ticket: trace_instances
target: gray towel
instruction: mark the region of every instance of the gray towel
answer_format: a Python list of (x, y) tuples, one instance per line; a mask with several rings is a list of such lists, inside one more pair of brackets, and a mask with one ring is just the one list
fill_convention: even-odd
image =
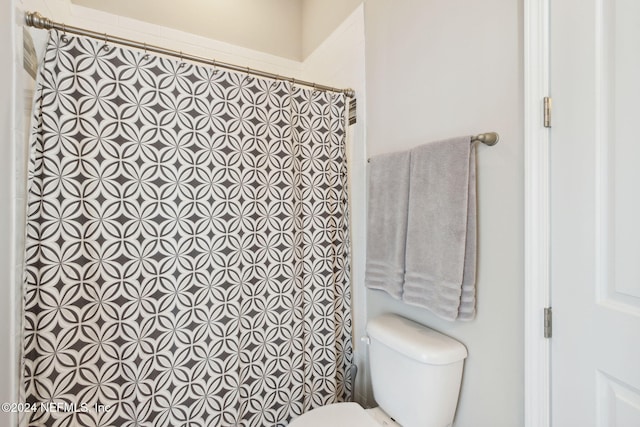
[(375, 156), (370, 159), (368, 187), (367, 249), (367, 256), (365, 276), (365, 283), (368, 288), (384, 290), (397, 299), (401, 299), (405, 265), (405, 253), (409, 182), (410, 151)]
[(470, 136), (434, 142), (414, 148), (411, 152), (409, 201), (406, 244), (405, 279), (402, 299), (407, 303), (423, 307), (448, 320), (472, 320), (475, 315), (476, 218), (475, 147), (471, 144)]

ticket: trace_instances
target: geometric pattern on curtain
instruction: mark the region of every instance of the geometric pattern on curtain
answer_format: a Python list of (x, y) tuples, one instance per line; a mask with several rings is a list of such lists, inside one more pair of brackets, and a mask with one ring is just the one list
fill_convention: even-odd
[(293, 417), (313, 408), (350, 398), (349, 368), (352, 362), (347, 185), (343, 94), (316, 91), (138, 52), (89, 39), (51, 33), (38, 80), (30, 154), (23, 325), (23, 401), (39, 406), (22, 417), (29, 426), (285, 426)]

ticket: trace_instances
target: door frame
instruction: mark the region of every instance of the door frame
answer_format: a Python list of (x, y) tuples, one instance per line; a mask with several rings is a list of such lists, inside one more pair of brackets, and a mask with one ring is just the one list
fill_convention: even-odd
[(524, 246), (524, 427), (549, 427), (551, 423), (551, 344), (549, 339), (544, 337), (544, 308), (550, 306), (550, 190), (549, 153), (550, 131), (543, 124), (543, 98), (550, 95), (550, 50), (549, 37), (550, 31), (549, 0), (524, 0), (524, 95)]

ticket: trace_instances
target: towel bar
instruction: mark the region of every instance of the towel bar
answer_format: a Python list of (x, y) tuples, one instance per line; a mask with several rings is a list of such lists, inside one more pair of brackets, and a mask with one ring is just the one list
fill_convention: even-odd
[(478, 141), (486, 145), (491, 146), (495, 145), (499, 140), (499, 134), (495, 132), (489, 132), (487, 133), (479, 134), (472, 137), (471, 140), (473, 142)]
[[(488, 146), (492, 146), (496, 144), (499, 140), (499, 134), (496, 132), (486, 132), (488, 133), (484, 133), (476, 135), (471, 138), (472, 143), (477, 141), (482, 143)], [(370, 162), (370, 159), (367, 159), (367, 162)]]

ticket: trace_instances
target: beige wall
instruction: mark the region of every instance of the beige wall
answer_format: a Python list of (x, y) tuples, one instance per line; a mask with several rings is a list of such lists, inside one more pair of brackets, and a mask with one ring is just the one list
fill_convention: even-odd
[(169, 0), (71, 0), (74, 4), (200, 35), (209, 38), (291, 59), (301, 61), (306, 58), (361, 4), (362, 0), (214, 0), (205, 2), (194, 0), (183, 0), (179, 3)]
[(444, 321), (419, 308), (408, 306), (379, 291), (367, 291), (369, 318), (388, 311), (402, 314), (458, 339), (467, 346), (468, 352), (455, 427), (517, 427), (523, 425), (523, 217), (522, 2), (510, 0), (402, 0), (365, 0), (367, 99), (367, 147), (369, 156), (409, 148), (428, 141), (460, 135), (497, 131), (502, 137), (495, 147), (478, 146), (478, 233), (477, 318), (470, 323)]
[(300, 60), (302, 51), (301, 32), (301, 18), (302, 2), (298, 0), (210, 0), (206, 1), (194, 0), (153, 0), (149, 1), (131, 0), (71, 0), (76, 4), (143, 21), (200, 35), (209, 38), (291, 59)]
[(356, 7), (362, 3), (362, 0), (303, 0), (302, 3), (302, 57), (305, 58), (310, 54), (334, 31), (343, 20), (353, 12)]

